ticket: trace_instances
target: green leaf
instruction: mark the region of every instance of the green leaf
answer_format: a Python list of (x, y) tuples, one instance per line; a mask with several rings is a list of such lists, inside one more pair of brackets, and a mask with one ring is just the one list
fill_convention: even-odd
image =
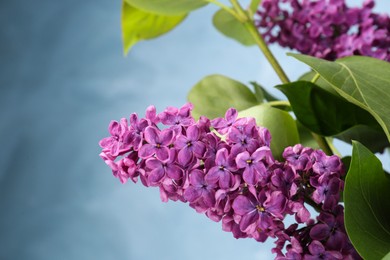
[(235, 40), (246, 46), (254, 45), (256, 44), (253, 38), (249, 32), (246, 28), (244, 24), (239, 21), (231, 14), (224, 9), (220, 9), (214, 14), (213, 19), (213, 24), (217, 30), (226, 36)]
[(270, 132), (272, 137), (271, 142), (271, 149), (275, 158), (280, 159), (282, 158), (282, 154), (285, 148), (299, 143), (299, 138), (297, 126), (294, 120), (288, 112), (272, 107), (269, 104), (265, 103), (247, 109), (243, 111), (239, 112), (239, 117), (251, 117), (255, 118), (258, 125), (266, 127)]
[(362, 142), (376, 152), (382, 152), (384, 148), (390, 145), (380, 126), (372, 116), (365, 110), (349, 102), (337, 95), (334, 95), (310, 82), (304, 81), (299, 81), (277, 86), (288, 98), (295, 114), (298, 120), (311, 131), (323, 136), (335, 136), (344, 141), (350, 143), (352, 139)]
[(130, 5), (124, 1), (122, 7), (122, 32), (124, 49), (124, 53), (127, 54), (131, 47), (139, 41), (144, 40), (155, 38), (170, 31), (183, 21), (186, 15), (171, 16), (167, 16), (149, 13), (136, 8)]
[(386, 177), (380, 161), (368, 149), (358, 142), (353, 142), (353, 148), (351, 165), (346, 177), (344, 193), (345, 213), (345, 224), (348, 235), (355, 248), (364, 259), (381, 259), (389, 252), (390, 246), (390, 186), (390, 179)]
[(263, 99), (259, 102), (263, 102), (264, 100), (269, 101), (276, 101), (280, 100), (278, 99), (268, 92), (266, 89), (256, 82), (252, 81), (254, 82), (250, 82), (250, 84), (254, 87), (255, 91), (255, 95), (259, 95), (260, 98), (260, 94), (256, 94), (258, 91), (263, 97)]
[(128, 3), (133, 6), (145, 11), (157, 14), (168, 15), (182, 15), (199, 8), (208, 4), (206, 1), (202, 0), (124, 0)]
[[(315, 84), (320, 87), (329, 92), (335, 95), (339, 95), (333, 88), (331, 84), (326, 81), (321, 77), (320, 78), (316, 80)], [(314, 71), (310, 71), (302, 75), (298, 80), (299, 81), (307, 81), (311, 82), (314, 77), (314, 76), (318, 73)]]
[(252, 0), (250, 4), (249, 9), (252, 13), (256, 13), (256, 12), (259, 8), (259, 6), (262, 0)]
[(390, 108), (389, 104), (390, 96), (390, 63), (380, 60), (368, 57), (360, 56), (354, 56), (340, 59), (335, 62), (326, 61), (309, 56), (296, 54), (289, 54), (292, 56), (305, 63), (321, 75), (342, 97), (368, 111), (376, 119), (383, 129), (389, 141), (390, 139)]
[(227, 109), (233, 107), (239, 111), (243, 110), (258, 104), (258, 102), (255, 96), (247, 86), (233, 79), (220, 75), (211, 75), (206, 77), (196, 84), (190, 91), (188, 95), (188, 101), (192, 103), (194, 106), (193, 114), (195, 118), (203, 115), (209, 118), (223, 117)]
[(383, 260), (390, 260), (390, 252), (383, 258), (381, 259)]
[(385, 134), (381, 128), (374, 127), (365, 125), (356, 125), (334, 136), (336, 138), (343, 141), (348, 143), (352, 143), (352, 140), (357, 140), (363, 144), (373, 152), (378, 152), (383, 153), (385, 148), (390, 146), (390, 144)]

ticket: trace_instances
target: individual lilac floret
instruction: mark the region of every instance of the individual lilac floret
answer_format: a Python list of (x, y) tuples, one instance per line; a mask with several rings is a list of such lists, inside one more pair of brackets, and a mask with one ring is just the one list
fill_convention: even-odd
[(174, 137), (174, 132), (170, 129), (165, 129), (161, 131), (155, 127), (150, 126), (145, 129), (144, 136), (146, 142), (148, 142), (140, 147), (139, 152), (139, 156), (144, 159), (150, 158), (155, 154), (158, 160), (164, 161), (169, 159), (169, 151), (168, 146), (173, 143)]
[(277, 228), (276, 222), (283, 219), (284, 210), (286, 205), (286, 199), (280, 191), (267, 191), (263, 190), (255, 196), (248, 194), (247, 196), (239, 195), (234, 201), (232, 206), (235, 213), (242, 217), (239, 222), (241, 231), (246, 233), (251, 234), (258, 230), (258, 229), (262, 230), (273, 229)]
[[(138, 151), (144, 140), (143, 133), (148, 126), (153, 122), (147, 120), (143, 118), (139, 120), (137, 114), (134, 113), (130, 115), (130, 125), (129, 129), (130, 131), (129, 138), (132, 144), (133, 144), (134, 150)], [(149, 108), (149, 110), (154, 110), (150, 108)], [(149, 113), (146, 114), (150, 114), (150, 111)]]
[(226, 134), (230, 128), (236, 121), (238, 114), (237, 110), (231, 108), (226, 111), (225, 118), (217, 118), (211, 121), (211, 123), (212, 127), (216, 129), (220, 134)]
[(103, 139), (99, 142), (99, 145), (104, 149), (108, 151), (109, 151), (112, 156), (117, 156), (121, 153), (128, 151), (129, 151), (131, 145), (129, 141), (129, 137), (128, 124), (126, 119), (122, 118), (120, 122), (115, 121), (111, 121), (110, 125), (109, 126), (109, 133), (112, 135)]
[(193, 107), (192, 104), (188, 103), (179, 109), (174, 107), (168, 107), (165, 111), (158, 115), (159, 120), (165, 125), (171, 125), (169, 126), (177, 125), (188, 126), (192, 125), (196, 122), (195, 121), (193, 117), (191, 117), (191, 111)]
[(312, 163), (311, 156), (313, 149), (304, 147), (300, 144), (295, 145), (295, 146), (286, 148), (283, 153), (283, 157), (292, 165), (295, 170), (300, 171), (306, 171), (312, 167)]
[(157, 186), (162, 183), (164, 176), (174, 180), (180, 180), (183, 176), (183, 169), (175, 163), (176, 159), (176, 150), (170, 149), (168, 159), (163, 161), (159, 160), (158, 157), (154, 158), (148, 158), (145, 163), (146, 167), (149, 171), (148, 176), (148, 182), (153, 186)]
[(259, 182), (261, 178), (266, 179), (267, 177), (267, 170), (266, 165), (273, 161), (272, 155), (271, 151), (269, 147), (259, 147), (253, 154), (249, 154), (249, 152), (245, 151), (237, 155), (236, 160), (237, 168), (244, 169), (243, 175), (243, 179), (247, 184), (251, 185), (255, 185)]
[(227, 189), (232, 187), (234, 182), (234, 178), (233, 173), (236, 169), (233, 158), (229, 156), (228, 150), (224, 148), (222, 148), (222, 149), (218, 151), (216, 157), (215, 162), (215, 166), (211, 168), (208, 172), (206, 176), (206, 180), (210, 183), (217, 183), (218, 181), (219, 186), (223, 189)]
[(199, 128), (195, 125), (190, 125), (186, 131), (186, 135), (180, 135), (177, 139), (175, 143), (176, 149), (180, 150), (179, 151), (178, 156), (178, 160), (180, 164), (184, 166), (188, 165), (192, 160), (193, 162), (194, 157), (198, 158), (202, 158), (205, 152), (206, 148), (205, 144), (200, 140), (201, 136), (201, 132)]
[(191, 203), (198, 202), (203, 206), (201, 210), (196, 211), (205, 211), (209, 208), (213, 207), (215, 204), (215, 192), (216, 184), (210, 184), (205, 180), (205, 176), (204, 172), (198, 169), (194, 169), (196, 170), (191, 171), (189, 179), (190, 184), (184, 193), (184, 198)]
[[(283, 155), (285, 161), (281, 162), (274, 159), (270, 147), (271, 135), (266, 128), (257, 126), (254, 118), (239, 118), (236, 110), (232, 108), (226, 112), (225, 117), (211, 120), (203, 116), (197, 121), (191, 115), (192, 104), (185, 104), (181, 109), (170, 107), (158, 114), (153, 106), (148, 107), (144, 118), (140, 118), (135, 114), (131, 114), (129, 126), (126, 119), (111, 122), (109, 128), (110, 137), (104, 138), (100, 143), (102, 150), (100, 156), (111, 169), (114, 176), (124, 183), (129, 179), (136, 183), (139, 178), (145, 187), (159, 187), (161, 201), (166, 202), (170, 200), (186, 202), (199, 213), (203, 213), (214, 222), (222, 221), (222, 229), (232, 233), (235, 238), (251, 238), (262, 243), (270, 237), (276, 239), (276, 247), (272, 250), (276, 255), (276, 259), (317, 259), (325, 256), (331, 259), (360, 259), (348, 238), (343, 221), (344, 213), (339, 201), (343, 185), (344, 168), (340, 159), (336, 156), (327, 156), (324, 152), (305, 147), (299, 144), (285, 149)], [(313, 220), (307, 208), (308, 204), (319, 211), (319, 215)], [(288, 216), (294, 216), (296, 222), (286, 228), (283, 221)], [(159, 128), (160, 123), (165, 124), (164, 130)]]

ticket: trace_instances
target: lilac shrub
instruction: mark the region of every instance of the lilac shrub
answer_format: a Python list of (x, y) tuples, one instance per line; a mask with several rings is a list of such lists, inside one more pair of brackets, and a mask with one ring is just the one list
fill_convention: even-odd
[(278, 43), (280, 46), (294, 49), (302, 53), (329, 60), (334, 60), (345, 56), (358, 55), (369, 56), (388, 61), (390, 61), (390, 19), (388, 15), (384, 14), (379, 14), (372, 11), (375, 4), (373, 0), (365, 0), (361, 8), (347, 6), (344, 0), (263, 0), (260, 8), (258, 12), (257, 26), (265, 39), (269, 43)]
[[(191, 115), (192, 104), (186, 104), (180, 109), (169, 107), (157, 115), (154, 106), (148, 107), (145, 118), (140, 118), (135, 114), (130, 115), (130, 125), (127, 119), (111, 122), (109, 126), (110, 136), (99, 141), (102, 148), (101, 157), (111, 169), (114, 176), (124, 183), (129, 179), (135, 183), (140, 179), (143, 185), (150, 187), (159, 187), (161, 200), (165, 202), (169, 200), (186, 202), (199, 213), (203, 213), (213, 221), (222, 222), (222, 229), (231, 232), (235, 238), (252, 238), (262, 243), (270, 237), (276, 240), (273, 251), (278, 259), (359, 259), (347, 236), (343, 220), (343, 206), (339, 204), (340, 193), (343, 188), (343, 165), (339, 157), (326, 155), (320, 150), (314, 150), (298, 144), (285, 149), (283, 154), (284, 162), (279, 162), (273, 157), (270, 147), (271, 135), (266, 128), (257, 126), (254, 118), (239, 118), (236, 110), (232, 108), (227, 111), (225, 117), (212, 120), (202, 116), (197, 122)], [(288, 216), (293, 216), (295, 223), (287, 227), (283, 221)], [(309, 204), (320, 213), (313, 218), (308, 209)]]

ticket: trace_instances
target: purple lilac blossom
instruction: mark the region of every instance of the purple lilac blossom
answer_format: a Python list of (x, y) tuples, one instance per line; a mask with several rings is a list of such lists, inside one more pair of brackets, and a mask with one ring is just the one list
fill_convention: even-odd
[[(266, 128), (257, 126), (254, 118), (238, 118), (236, 110), (232, 108), (227, 111), (225, 117), (212, 120), (202, 116), (197, 122), (191, 115), (192, 104), (185, 104), (181, 109), (170, 107), (158, 114), (153, 106), (148, 107), (145, 118), (138, 118), (137, 114), (132, 114), (129, 120), (111, 121), (109, 128), (110, 136), (103, 139), (99, 143), (102, 148), (101, 157), (111, 169), (114, 176), (124, 183), (129, 179), (135, 183), (139, 178), (145, 187), (159, 187), (161, 200), (165, 202), (170, 200), (186, 202), (199, 213), (204, 214), (214, 222), (222, 221), (222, 230), (232, 233), (235, 238), (252, 238), (261, 243), (270, 238), (275, 239), (275, 247), (272, 251), (276, 254), (276, 259), (317, 259), (322, 256), (326, 259), (360, 259), (349, 240), (345, 230), (343, 218), (343, 207), (339, 203), (343, 182), (344, 169), (341, 160), (336, 156), (328, 156), (321, 151), (305, 147), (299, 144), (285, 149), (283, 155), (285, 162), (275, 160), (270, 149), (271, 135)], [(289, 215), (295, 217), (296, 223), (286, 227), (283, 221)], [(308, 209), (308, 204), (320, 211), (318, 216), (312, 217)], [(159, 124), (165, 125), (164, 129), (160, 129)]]
[(347, 56), (356, 55), (369, 56), (390, 62), (390, 17), (385, 14), (379, 14), (372, 11), (375, 4), (373, 0), (365, 0), (362, 7), (350, 7), (346, 5), (345, 0), (263, 0), (261, 5), (257, 13), (258, 17), (256, 21), (257, 26), (267, 43), (277, 43), (281, 46), (296, 50), (304, 54), (326, 59), (331, 60)]

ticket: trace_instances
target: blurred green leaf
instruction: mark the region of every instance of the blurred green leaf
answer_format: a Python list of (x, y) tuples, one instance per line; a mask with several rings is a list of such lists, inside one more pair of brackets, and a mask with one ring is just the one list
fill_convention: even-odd
[(390, 252), (383, 258), (381, 259), (383, 260), (390, 260)]
[(388, 254), (390, 246), (390, 179), (386, 177), (379, 159), (360, 143), (354, 141), (353, 146), (353, 151), (351, 165), (346, 177), (344, 193), (345, 213), (345, 224), (348, 235), (355, 248), (364, 259), (380, 259), (384, 257)]
[(254, 93), (256, 98), (259, 103), (263, 103), (263, 102), (265, 98), (263, 88), (261, 86), (254, 82), (250, 82), (251, 86), (252, 85), (254, 89)]
[(324, 136), (334, 136), (349, 143), (353, 140), (358, 140), (366, 145), (375, 152), (383, 152), (384, 148), (390, 145), (386, 136), (377, 122), (367, 111), (357, 106), (338, 96), (332, 94), (310, 82), (304, 81), (299, 81), (277, 86), (288, 98), (295, 114), (300, 122), (311, 131)]
[(271, 143), (271, 149), (275, 158), (280, 159), (282, 158), (282, 154), (285, 148), (299, 143), (299, 136), (297, 126), (294, 119), (292, 117), (288, 112), (272, 107), (269, 104), (265, 103), (247, 109), (243, 111), (239, 112), (239, 117), (251, 117), (255, 118), (258, 125), (265, 127), (269, 130), (272, 136)]
[[(254, 87), (255, 91), (255, 95), (257, 91), (258, 92), (262, 94), (263, 98), (261, 101), (262, 103), (264, 100), (269, 101), (275, 101), (279, 100), (271, 94), (262, 86), (256, 82), (252, 81), (254, 82), (250, 82), (250, 84)], [(260, 94), (259, 95), (260, 98)]]
[(256, 12), (259, 8), (259, 6), (262, 0), (252, 0), (250, 4), (249, 9), (252, 13), (256, 13)]
[(342, 97), (366, 110), (376, 119), (383, 129), (389, 141), (390, 139), (390, 63), (388, 62), (369, 57), (359, 56), (346, 57), (333, 62), (323, 60), (309, 56), (297, 54), (289, 54), (292, 56), (305, 63), (322, 76)]
[(254, 45), (256, 44), (253, 38), (247, 29), (246, 29), (244, 24), (239, 21), (232, 15), (224, 9), (220, 9), (214, 14), (213, 19), (213, 24), (217, 30), (226, 36), (235, 40), (246, 46)]
[(253, 106), (259, 103), (255, 96), (249, 88), (243, 84), (230, 78), (220, 75), (211, 75), (204, 78), (191, 89), (188, 95), (188, 101), (194, 105), (193, 115), (196, 118), (202, 115), (206, 116), (209, 118), (223, 117), (227, 109), (233, 107), (239, 111)]
[(142, 40), (152, 39), (157, 37), (168, 32), (174, 28), (181, 22), (183, 21), (187, 14), (175, 16), (167, 16), (149, 13), (136, 8), (130, 5), (124, 1), (122, 7), (122, 31), (124, 50), (124, 52), (126, 55), (133, 45)]
[(124, 0), (129, 4), (137, 8), (145, 11), (151, 13), (166, 15), (182, 15), (199, 8), (208, 4), (206, 1), (200, 0)]

